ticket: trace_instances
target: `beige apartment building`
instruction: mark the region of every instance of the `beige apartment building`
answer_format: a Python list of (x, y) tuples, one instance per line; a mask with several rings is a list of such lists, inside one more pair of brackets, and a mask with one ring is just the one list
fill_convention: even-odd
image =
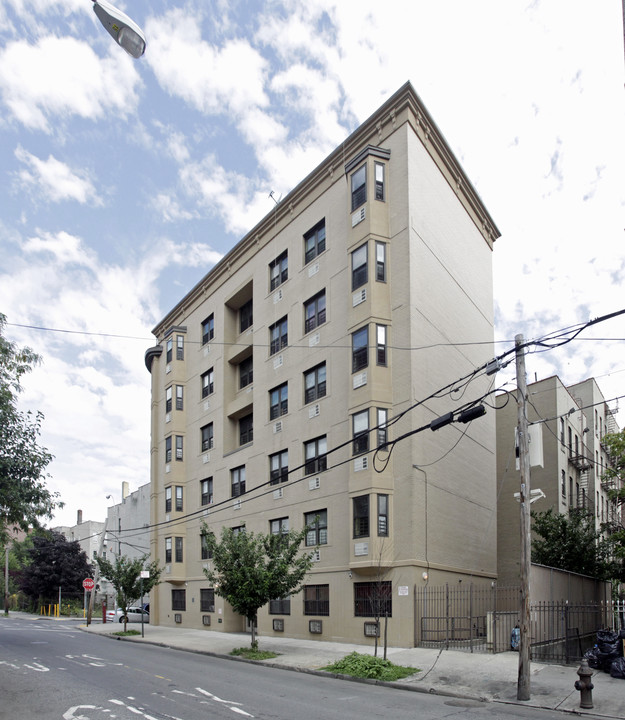
[(153, 329), (158, 343), (145, 353), (152, 380), (151, 551), (164, 567), (163, 581), (151, 595), (151, 623), (237, 632), (245, 630), (245, 621), (214, 593), (202, 571), (211, 565), (201, 541), (202, 522), (218, 535), (223, 526), (251, 532), (277, 532), (311, 526), (305, 542), (315, 561), (301, 593), (275, 600), (258, 613), (259, 633), (362, 642), (373, 632), (372, 593), (382, 589), (391, 646), (412, 646), (416, 637), (415, 592), (427, 583), (491, 582), (495, 577), (497, 544), (494, 411), (466, 425), (451, 424), (433, 432), (427, 426), (432, 420), (489, 391), (489, 379), (479, 374), (455, 393), (447, 386), (469, 375), (493, 356), (493, 311), (491, 254), (499, 231), (426, 109), (408, 82), (260, 221)]
[[(619, 431), (614, 416), (594, 378), (566, 387), (556, 375), (528, 385), (527, 411), (530, 424), (531, 486), (536, 496), (531, 509), (542, 513), (550, 508), (559, 513), (568, 513), (571, 509), (585, 508), (594, 514), (597, 530), (605, 522), (617, 520), (618, 509), (609, 500), (601, 478), (610, 460), (602, 441), (606, 433)], [(517, 585), (519, 581), (520, 543), (520, 505), (515, 495), (520, 489), (520, 473), (516, 466), (515, 447), (515, 431), (517, 423), (517, 404), (512, 395), (498, 395), (497, 400), (497, 472), (499, 488), (498, 535), (497, 536), (499, 585)]]

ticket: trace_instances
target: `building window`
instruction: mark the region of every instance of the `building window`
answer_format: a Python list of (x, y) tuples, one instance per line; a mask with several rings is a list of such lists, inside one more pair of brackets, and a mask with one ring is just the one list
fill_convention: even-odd
[(270, 533), (274, 535), (280, 535), (285, 534), (289, 532), (289, 517), (277, 518), (279, 519), (270, 520), (269, 524), (270, 526)]
[(172, 458), (172, 437), (168, 436), (165, 440), (165, 462), (167, 463), (171, 462)]
[(176, 457), (176, 461), (183, 461), (183, 436), (175, 436)]
[(183, 562), (183, 537), (175, 537), (175, 562), (179, 563)]
[(240, 362), (239, 368), (239, 381), (240, 389), (241, 389), (253, 383), (253, 355)]
[(213, 393), (214, 389), (214, 372), (212, 368), (201, 375), (201, 393), (202, 399)]
[(210, 478), (205, 479), (200, 482), (201, 496), (201, 505), (203, 506), (208, 505), (213, 503), (213, 477), (208, 477)]
[(384, 165), (380, 163), (374, 163), (375, 173), (375, 199), (381, 201), (385, 201), (385, 193), (384, 170)]
[(366, 202), (366, 165), (363, 165), (351, 175), (351, 194), (352, 200), (351, 209), (353, 211)]
[(305, 475), (313, 474), (327, 470), (327, 441), (326, 436), (322, 436), (304, 443), (305, 457)]
[(326, 297), (325, 290), (323, 290), (304, 304), (305, 318), (305, 333), (308, 333), (326, 321)]
[(316, 400), (326, 395), (326, 364), (323, 363), (304, 373), (305, 403), (307, 404)]
[(325, 219), (324, 219), (304, 235), (305, 260), (305, 264), (307, 264), (320, 254), (326, 250), (326, 236)]
[(270, 420), (273, 420), (288, 413), (288, 383), (284, 383), (269, 391), (270, 399)]
[(377, 365), (383, 366), (387, 366), (387, 326), (383, 325), (376, 325), (376, 359)]
[(351, 253), (352, 277), (352, 290), (355, 290), (368, 282), (368, 256), (367, 243), (361, 246)]
[(564, 499), (566, 496), (566, 475), (565, 470), (561, 470), (561, 494)]
[(166, 345), (166, 362), (169, 363), (172, 361), (173, 357), (173, 341), (171, 338), (167, 340)]
[(170, 413), (172, 410), (172, 406), (173, 390), (172, 386), (169, 386), (166, 390), (166, 413)]
[(241, 466), (231, 470), (231, 497), (237, 497), (244, 494), (246, 490), (245, 466)]
[(201, 547), (201, 560), (207, 560), (212, 558), (212, 553), (208, 544), (209, 539), (209, 535), (214, 535), (211, 533), (201, 533), (200, 537)]
[(176, 335), (176, 360), (184, 360), (184, 336), (180, 335)]
[(305, 545), (309, 547), (313, 547), (319, 545), (325, 545), (328, 541), (328, 526), (327, 509), (305, 513), (304, 518), (305, 525), (308, 529), (306, 534)]
[(288, 345), (288, 330), (287, 317), (285, 316), (269, 327), (270, 335), (270, 355), (275, 354)]
[(186, 611), (186, 589), (172, 589), (171, 593), (172, 603), (172, 611)]
[(376, 242), (375, 246), (376, 252), (376, 281), (381, 282), (386, 282), (386, 243)]
[(172, 537), (165, 537), (165, 563), (171, 563), (172, 559)]
[(239, 311), (240, 323), (240, 332), (242, 333), (253, 325), (253, 303), (252, 298), (245, 303), (241, 307)]
[(369, 449), (369, 409), (356, 413), (352, 416), (353, 432), (353, 455), (359, 455), (368, 451)]
[(368, 327), (366, 326), (352, 333), (352, 372), (356, 372), (368, 366)]
[(388, 410), (384, 408), (377, 408), (377, 447), (379, 448), (385, 446), (388, 440), (387, 422), (388, 420)]
[(172, 508), (172, 487), (170, 486), (165, 488), (165, 512), (167, 513), (171, 512)]
[(253, 441), (253, 412), (239, 419), (239, 444), (244, 445)]
[(288, 252), (286, 251), (279, 255), (276, 259), (269, 264), (270, 278), (270, 290), (274, 290), (276, 288), (288, 279)]
[(562, 446), (566, 445), (565, 444), (565, 423), (563, 418), (560, 418), (560, 441)]
[(290, 615), (290, 598), (288, 597), (286, 598), (279, 598), (274, 600), (270, 600), (269, 605), (269, 614), (276, 615)]
[(212, 422), (201, 428), (201, 449), (203, 453), (213, 448), (214, 441), (213, 424)]
[(233, 536), (235, 537), (239, 535), (241, 533), (245, 533), (246, 529), (245, 525), (241, 525), (239, 526), (235, 526), (231, 528)]
[(388, 495), (384, 494), (377, 494), (378, 518), (378, 536), (385, 537), (389, 536), (388, 529), (389, 525), (388, 520)]
[(375, 618), (388, 617), (392, 617), (392, 583), (389, 581), (370, 581), (368, 582), (358, 582), (354, 583), (354, 613), (355, 617), (371, 617)]
[(358, 497), (353, 498), (353, 519), (354, 523), (353, 528), (353, 538), (369, 537), (369, 495), (363, 495)]
[(183, 399), (184, 395), (184, 386), (180, 385), (176, 385), (176, 410), (181, 412), (184, 408), (184, 403)]
[(175, 486), (175, 509), (178, 513), (183, 511), (183, 486)]
[(269, 456), (270, 468), (270, 484), (273, 485), (288, 481), (288, 476), (289, 472), (288, 467), (288, 450), (284, 450)]
[(325, 616), (329, 616), (329, 585), (308, 585), (304, 587), (304, 615)]
[(208, 343), (214, 336), (214, 315), (210, 314), (203, 322), (201, 327), (202, 331), (202, 344), (204, 345)]
[(210, 588), (201, 588), (200, 591), (200, 612), (215, 612), (215, 593), (214, 589)]

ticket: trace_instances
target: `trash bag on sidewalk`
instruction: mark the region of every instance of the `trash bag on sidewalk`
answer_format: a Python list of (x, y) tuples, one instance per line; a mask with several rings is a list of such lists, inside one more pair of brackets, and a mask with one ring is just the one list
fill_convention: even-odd
[(610, 667), (610, 673), (611, 677), (619, 679), (625, 679), (625, 658), (620, 657), (613, 661)]
[(622, 643), (619, 638), (619, 633), (608, 630), (599, 630), (597, 633), (597, 657), (600, 669), (610, 673), (612, 663), (622, 655)]
[(585, 652), (583, 657), (587, 660), (589, 667), (593, 669), (600, 669), (600, 664), (598, 656), (598, 649), (596, 645), (592, 648), (590, 648)]

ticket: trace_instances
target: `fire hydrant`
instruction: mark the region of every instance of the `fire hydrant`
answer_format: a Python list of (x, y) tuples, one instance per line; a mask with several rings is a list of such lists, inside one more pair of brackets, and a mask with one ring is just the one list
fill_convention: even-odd
[(591, 681), (593, 673), (592, 669), (589, 667), (587, 659), (583, 658), (577, 672), (579, 680), (575, 682), (575, 689), (581, 692), (580, 703), (580, 708), (585, 709), (593, 709), (592, 690), (594, 686)]

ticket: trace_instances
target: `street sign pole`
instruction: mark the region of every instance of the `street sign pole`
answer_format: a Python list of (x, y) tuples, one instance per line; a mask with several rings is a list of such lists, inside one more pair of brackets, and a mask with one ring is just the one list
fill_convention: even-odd
[(144, 606), (143, 599), (143, 578), (149, 578), (149, 571), (142, 570), (140, 574), (140, 589), (141, 601), (140, 605), (141, 611), (141, 629), (142, 639), (144, 636), (144, 609), (143, 604)]

